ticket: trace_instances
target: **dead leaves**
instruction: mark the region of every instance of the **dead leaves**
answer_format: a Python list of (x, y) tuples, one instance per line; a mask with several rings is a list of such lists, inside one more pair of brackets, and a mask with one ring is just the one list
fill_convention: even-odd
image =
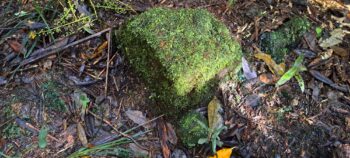
[(127, 110), (125, 113), (127, 117), (135, 123), (139, 125), (143, 125), (145, 128), (149, 128), (149, 125), (148, 124), (144, 124), (146, 123), (148, 119), (145, 117), (141, 111), (133, 110)]
[(270, 55), (260, 52), (254, 55), (254, 56), (259, 59), (263, 60), (269, 68), (271, 72), (275, 74), (276, 75), (280, 76), (283, 75), (283, 74), (285, 70), (285, 64), (283, 63), (279, 64), (275, 64), (277, 63), (272, 59)]
[(243, 57), (242, 58), (242, 66), (244, 75), (247, 80), (249, 80), (257, 77), (257, 75), (255, 71), (251, 70), (251, 67), (250, 69), (249, 64), (247, 60)]
[(212, 135), (214, 130), (219, 128), (223, 126), (223, 119), (220, 113), (221, 110), (222, 112), (222, 106), (220, 102), (217, 97), (214, 97), (210, 103), (208, 105), (208, 117), (209, 129), (213, 129), (211, 130), (209, 130), (208, 136), (210, 139)]
[(81, 142), (83, 145), (84, 146), (86, 147), (88, 145), (88, 141), (86, 136), (85, 131), (82, 125), (80, 124), (82, 123), (77, 123), (77, 129), (78, 137)]
[(323, 39), (320, 40), (320, 46), (324, 49), (326, 49), (330, 47), (334, 46), (343, 42), (343, 39), (348, 32), (339, 28), (337, 29), (335, 29), (330, 33), (331, 35), (329, 38)]
[(349, 10), (349, 8), (347, 7), (342, 3), (338, 1), (334, 0), (310, 0), (311, 3), (318, 4), (322, 6), (323, 8), (328, 9), (343, 10)]
[(22, 44), (21, 44), (18, 42), (14, 40), (9, 40), (7, 41), (10, 47), (17, 53), (23, 53), (23, 48)]

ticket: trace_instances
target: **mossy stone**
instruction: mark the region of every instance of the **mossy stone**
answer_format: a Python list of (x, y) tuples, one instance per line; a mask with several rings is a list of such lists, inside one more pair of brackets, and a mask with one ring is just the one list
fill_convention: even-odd
[(201, 126), (199, 122), (197, 121), (199, 121), (205, 124), (206, 125), (208, 124), (207, 121), (200, 113), (196, 112), (190, 112), (181, 118), (179, 122), (178, 129), (179, 139), (180, 137), (182, 144), (189, 148), (195, 147), (198, 143), (198, 140), (201, 138), (206, 138), (208, 135), (208, 130)]
[(241, 53), (240, 45), (233, 40), (229, 31), (224, 24), (215, 18), (212, 14), (205, 10), (201, 9), (177, 9), (153, 8), (127, 21), (117, 32), (118, 39), (129, 63), (134, 69), (146, 82), (148, 86), (156, 95), (156, 100), (159, 104), (168, 107), (172, 107), (171, 112), (177, 112), (193, 105), (198, 105), (201, 101), (210, 99), (213, 93), (209, 92), (215, 84), (215, 75), (223, 69), (227, 67), (233, 67), (233, 71), (237, 71), (240, 65)]
[(310, 29), (311, 25), (311, 23), (304, 17), (293, 17), (281, 27), (275, 31), (270, 32), (266, 33), (263, 33), (260, 38), (260, 44), (262, 51), (271, 54), (272, 58), (278, 63), (279, 63), (283, 62), (285, 57), (288, 52), (290, 47), (294, 47), (300, 40), (303, 35), (304, 34)]

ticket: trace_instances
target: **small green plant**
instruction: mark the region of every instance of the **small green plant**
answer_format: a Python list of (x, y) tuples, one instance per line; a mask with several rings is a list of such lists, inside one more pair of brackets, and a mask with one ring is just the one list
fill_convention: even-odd
[[(2, 127), (0, 128), (1, 130), (1, 134), (3, 138), (8, 139), (13, 139), (19, 137), (21, 134), (21, 130), (19, 126), (13, 121), (9, 122)], [(7, 105), (6, 106), (1, 113), (3, 113), (0, 115), (2, 119), (7, 120), (13, 119), (13, 118), (15, 115), (11, 108), (11, 106)]]
[(65, 3), (61, 3), (63, 10), (62, 14), (59, 15), (59, 18), (55, 19), (53, 25), (52, 30), (56, 33), (63, 33), (67, 36), (78, 32), (79, 31), (84, 30), (89, 33), (93, 33), (94, 32), (90, 29), (93, 25), (95, 20), (96, 14), (94, 17), (92, 14), (88, 15), (87, 13), (79, 12), (78, 9), (80, 7), (78, 3), (73, 3), (72, 1), (68, 1)]
[(235, 3), (237, 1), (235, 0), (227, 0), (226, 7), (227, 9), (231, 9)]
[(292, 111), (292, 107), (290, 106), (286, 107), (284, 107), (280, 108), (277, 112), (277, 120), (278, 122), (282, 122), (283, 121), (285, 117), (284, 117), (286, 113), (291, 112)]
[(305, 85), (303, 80), (299, 72), (306, 71), (306, 67), (302, 65), (303, 59), (304, 59), (304, 55), (303, 54), (299, 56), (298, 57), (292, 67), (285, 73), (283, 75), (278, 81), (276, 84), (277, 87), (281, 85), (282, 85), (288, 81), (293, 77), (297, 80), (302, 92), (304, 92), (305, 88)]
[(125, 12), (130, 11), (136, 12), (131, 6), (121, 1), (117, 0), (112, 1), (110, 0), (105, 0), (102, 2), (97, 4), (96, 7), (96, 8), (100, 8), (108, 10), (112, 10), (116, 13), (121, 14), (127, 13)]
[(221, 126), (217, 128), (213, 129), (209, 128), (205, 123), (197, 119), (196, 121), (208, 132), (206, 133), (212, 133), (210, 137), (201, 138), (198, 140), (198, 144), (210, 144), (212, 153), (216, 153), (216, 148), (217, 146), (222, 147), (223, 143), (220, 139), (220, 137), (219, 136), (222, 131), (227, 129), (227, 127), (225, 126)]
[(319, 26), (315, 28), (316, 36), (318, 38), (320, 38), (322, 35), (323, 30), (322, 27)]

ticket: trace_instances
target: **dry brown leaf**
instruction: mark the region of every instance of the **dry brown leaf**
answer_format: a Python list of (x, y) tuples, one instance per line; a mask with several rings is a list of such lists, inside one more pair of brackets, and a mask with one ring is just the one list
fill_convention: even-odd
[(267, 65), (272, 73), (273, 73), (277, 75), (283, 75), (285, 70), (285, 64), (283, 63), (279, 64), (275, 64), (277, 63), (272, 59), (270, 55), (260, 52), (254, 55), (254, 56), (259, 59), (263, 60)]
[[(212, 131), (223, 126), (223, 119), (220, 113), (221, 109), (222, 111), (222, 106), (218, 98), (215, 96), (210, 102), (208, 105), (208, 125), (210, 129), (214, 129)], [(210, 131), (208, 137), (210, 138), (212, 133)]]
[(21, 51), (23, 48), (23, 46), (18, 42), (14, 40), (11, 40), (7, 41), (10, 47), (17, 53), (21, 53)]
[(127, 110), (125, 113), (127, 117), (135, 123), (139, 125), (143, 125), (145, 128), (149, 128), (149, 125), (146, 124), (145, 126), (145, 124), (147, 121), (148, 120), (141, 111), (133, 110)]
[(101, 55), (99, 54), (102, 54), (103, 50), (105, 50), (106, 49), (108, 45), (108, 41), (103, 42), (101, 45), (100, 45), (96, 48), (98, 49), (95, 49), (94, 53), (88, 56), (88, 59), (92, 59), (97, 57)]
[(308, 1), (314, 4), (318, 4), (321, 5), (324, 9), (328, 9), (343, 10), (348, 10), (346, 6), (342, 3), (338, 1), (334, 0), (310, 0)]
[(84, 128), (83, 127), (80, 122), (77, 124), (77, 130), (79, 139), (84, 146), (87, 146), (88, 142), (85, 132)]
[(333, 52), (337, 55), (342, 56), (340, 57), (345, 57), (349, 56), (349, 51), (341, 47), (336, 46), (332, 46), (331, 49), (333, 49)]

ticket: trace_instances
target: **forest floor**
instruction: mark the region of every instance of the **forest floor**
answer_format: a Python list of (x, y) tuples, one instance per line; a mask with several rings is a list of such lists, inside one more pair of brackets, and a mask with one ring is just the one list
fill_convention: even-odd
[[(257, 77), (248, 80), (243, 77), (239, 83), (227, 81), (219, 86), (217, 96), (222, 104), (224, 123), (227, 128), (220, 135), (223, 146), (217, 149), (234, 147), (231, 157), (350, 157), (350, 78), (349, 1), (333, 0), (227, 0), (196, 0), (192, 1), (146, 0), (119, 1), (93, 0), (80, 1), (48, 0), (37, 2), (33, 0), (5, 0), (0, 2), (0, 90), (0, 157), (79, 157), (83, 156), (98, 157), (205, 157), (211, 154), (209, 145), (199, 145), (191, 150), (184, 147), (175, 132), (177, 127), (174, 121), (163, 115), (156, 115), (151, 111), (152, 105), (151, 94), (138, 75), (134, 73), (117, 47), (114, 32), (127, 19), (154, 7), (181, 8), (200, 8), (208, 10), (228, 26), (233, 36), (241, 45), (251, 71), (242, 73), (257, 73)], [(302, 86), (294, 77), (279, 87), (274, 86), (280, 77), (271, 70), (271, 62), (258, 59), (253, 55), (261, 52), (259, 45), (261, 34), (276, 30), (295, 16), (306, 17), (312, 24), (311, 29), (290, 49), (284, 62), (287, 70), (291, 68), (300, 51), (306, 55), (303, 63), (307, 70), (300, 72), (304, 84), (304, 92), (300, 91)], [(197, 111), (206, 111), (206, 106), (198, 107)]]

